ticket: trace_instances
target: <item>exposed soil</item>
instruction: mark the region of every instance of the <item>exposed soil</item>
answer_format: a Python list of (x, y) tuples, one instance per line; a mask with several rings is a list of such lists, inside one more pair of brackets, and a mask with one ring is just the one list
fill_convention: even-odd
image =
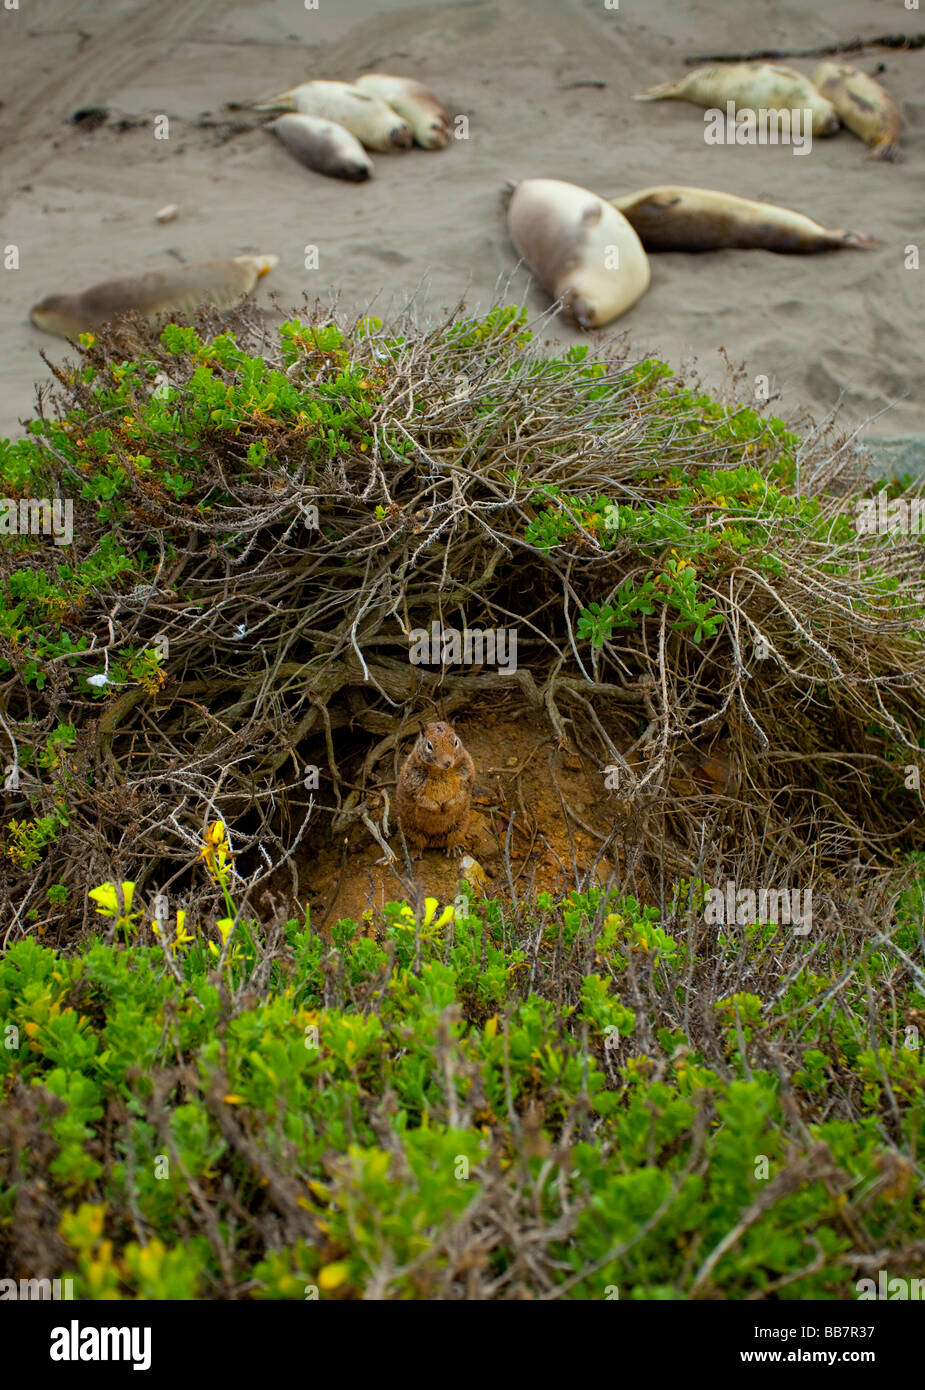
[[(604, 770), (579, 754), (557, 748), (555, 738), (542, 716), (492, 714), (487, 710), (480, 715), (473, 712), (456, 719), (457, 731), (476, 762), (477, 781), (468, 852), (490, 878), (483, 891), (511, 895), (501, 854), (507, 841), (514, 892), (520, 897), (531, 892), (563, 893), (589, 870), (613, 827), (616, 808), (616, 796), (605, 788)], [(328, 929), (344, 916), (359, 921), (365, 911), (406, 897), (405, 883), (446, 904), (457, 896), (462, 878), (461, 862), (436, 849), (413, 861), (410, 875), (397, 828), (391, 821), (389, 843), (398, 857), (394, 868), (383, 862), (383, 851), (363, 825), (355, 826), (304, 857), (298, 867), (304, 895), (311, 901), (313, 920)], [(615, 867), (613, 855), (619, 856), (619, 837), (598, 864), (597, 878), (605, 883)], [(383, 778), (378, 785), (392, 798), (395, 780)]]
[[(376, 915), (386, 903), (428, 895), (447, 905), (462, 891), (478, 901), (485, 894), (518, 899), (545, 891), (558, 896), (586, 881), (590, 870), (595, 882), (624, 881), (630, 873), (634, 893), (655, 887), (639, 881), (637, 867), (626, 860), (629, 841), (621, 826), (602, 856), (599, 852), (626, 809), (617, 789), (607, 789), (605, 768), (578, 751), (560, 748), (542, 715), (499, 711), (497, 701), (457, 717), (456, 729), (475, 761), (477, 781), (467, 854), (477, 861), (476, 873), (439, 850), (429, 850), (408, 864), (393, 814), (390, 818), (388, 842), (397, 857), (393, 865), (386, 863), (383, 850), (362, 823), (338, 833), (325, 832), (296, 860), (302, 901), (310, 904), (313, 922), (328, 931), (343, 917), (359, 922), (371, 908)], [(672, 779), (669, 787), (675, 795), (703, 799), (705, 810), (730, 789), (730, 769), (721, 753), (692, 752), (686, 760), (686, 773)], [(412, 744), (410, 737), (397, 753), (392, 774), (373, 783), (383, 795), (377, 823), (381, 830), (385, 800), (393, 797), (398, 766)], [(509, 847), (510, 883), (504, 865), (504, 845)], [(478, 868), (488, 876), (479, 888)]]

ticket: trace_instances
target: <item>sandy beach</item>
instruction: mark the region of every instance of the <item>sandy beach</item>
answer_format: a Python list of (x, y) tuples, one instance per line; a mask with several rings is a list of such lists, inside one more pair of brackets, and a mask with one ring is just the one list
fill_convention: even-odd
[[(677, 370), (693, 363), (707, 383), (721, 384), (729, 361), (768, 378), (785, 411), (820, 422), (838, 404), (840, 424), (868, 439), (895, 439), (894, 456), (925, 465), (925, 342), (921, 272), (906, 268), (906, 247), (922, 242), (925, 103), (925, 51), (868, 50), (850, 60), (879, 79), (899, 99), (905, 121), (905, 163), (866, 162), (863, 144), (846, 130), (797, 157), (788, 146), (709, 146), (701, 109), (683, 102), (635, 103), (631, 94), (684, 73), (688, 54), (806, 47), (860, 35), (923, 32), (925, 16), (887, 0), (822, 0), (814, 6), (745, 4), (738, 0), (625, 1), (611, 11), (599, 0), (466, 0), (420, 6), (400, 0), (322, 0), (310, 11), (301, 0), (163, 0), (20, 0), (19, 10), (2, 9), (2, 244), (19, 248), (19, 267), (0, 276), (0, 338), (3, 378), (0, 433), (15, 436), (33, 408), (33, 382), (50, 379), (39, 350), (60, 361), (68, 348), (29, 324), (29, 306), (49, 292), (78, 290), (113, 276), (245, 252), (276, 252), (281, 263), (258, 289), (258, 303), (276, 316), (311, 298), (337, 298), (345, 313), (373, 305), (384, 318), (415, 295), (420, 315), (436, 317), (463, 299), (470, 310), (487, 307), (499, 292), (541, 314), (549, 299), (521, 267), (507, 236), (500, 194), (504, 180), (537, 175), (567, 179), (608, 196), (667, 182), (697, 184), (793, 207), (828, 226), (850, 228), (880, 238), (877, 250), (801, 257), (737, 251), (652, 256), (652, 288), (613, 328), (586, 336), (556, 319), (544, 334), (565, 343), (627, 332), (635, 353), (660, 353)], [(441, 151), (374, 156), (375, 177), (360, 186), (322, 177), (300, 167), (247, 110), (227, 110), (313, 77), (349, 79), (371, 68), (423, 79), (468, 126), (468, 135)], [(109, 121), (93, 131), (68, 123), (73, 112), (88, 105), (108, 108)], [(169, 202), (180, 207), (176, 221), (160, 225), (154, 213)], [(154, 116), (169, 116), (169, 139), (154, 138)], [(317, 247), (318, 269), (305, 269), (307, 247)], [(812, 58), (791, 61), (810, 74)]]

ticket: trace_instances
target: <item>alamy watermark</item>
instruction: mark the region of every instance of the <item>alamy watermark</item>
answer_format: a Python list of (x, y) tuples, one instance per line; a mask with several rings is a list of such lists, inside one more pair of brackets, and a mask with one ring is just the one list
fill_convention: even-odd
[(517, 634), (515, 629), (458, 629), (442, 626), (436, 619), (429, 628), (413, 628), (410, 633), (411, 649), (409, 659), (412, 665), (434, 664), (451, 665), (484, 665), (496, 667), (500, 670), (514, 672), (517, 668)]
[(886, 490), (881, 490), (875, 498), (860, 499), (856, 505), (855, 525), (859, 534), (883, 534), (894, 531), (910, 534), (922, 533), (925, 529), (925, 498), (918, 497), (909, 499), (899, 498), (889, 499)]
[(916, 1301), (925, 1301), (925, 1278), (907, 1278), (899, 1276), (890, 1277), (885, 1270), (879, 1270), (876, 1281), (870, 1277), (864, 1277), (857, 1280), (855, 1286), (859, 1300)]
[(0, 1278), (0, 1301), (20, 1300), (25, 1301), (41, 1301), (45, 1300), (64, 1301), (74, 1300), (74, 1277), (55, 1277), (54, 1279), (40, 1278), (25, 1278), (17, 1280), (10, 1278)]
[(20, 499), (0, 498), (0, 537), (22, 535), (50, 535), (56, 545), (63, 546), (70, 545), (73, 537), (73, 499), (24, 498)]
[(725, 113), (719, 108), (708, 108), (704, 114), (704, 139), (707, 144), (722, 145), (788, 144), (793, 146), (793, 155), (809, 154), (812, 148), (812, 109), (798, 108), (792, 110), (736, 108), (734, 101), (728, 100)]
[(754, 923), (793, 924), (794, 935), (807, 935), (812, 928), (812, 889), (738, 889), (736, 883), (730, 880), (723, 888), (708, 888), (705, 895), (704, 921), (714, 925), (749, 925)]
[(152, 1357), (151, 1327), (123, 1326), (111, 1327), (81, 1326), (78, 1319), (72, 1319), (69, 1326), (54, 1327), (51, 1332), (50, 1358), (55, 1361), (119, 1361), (132, 1362), (134, 1370), (146, 1370), (150, 1368)]

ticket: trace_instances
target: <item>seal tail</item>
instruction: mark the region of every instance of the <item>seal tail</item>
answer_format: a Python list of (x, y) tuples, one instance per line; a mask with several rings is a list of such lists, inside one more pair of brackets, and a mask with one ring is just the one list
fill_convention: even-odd
[(869, 250), (874, 249), (881, 244), (879, 239), (867, 235), (849, 231), (842, 233), (840, 245), (846, 249)]
[(252, 104), (252, 109), (258, 111), (291, 111), (295, 109), (295, 104), (292, 93), (292, 89), (261, 102)]
[(632, 99), (636, 101), (654, 101), (673, 98), (676, 94), (678, 84), (674, 82), (664, 82), (642, 93), (633, 95)]
[(270, 272), (279, 263), (279, 255), (272, 253), (260, 255), (243, 254), (233, 258), (235, 262), (248, 267), (254, 272), (255, 282)]
[(873, 146), (866, 155), (867, 160), (881, 161), (895, 163), (903, 162), (904, 155), (898, 141), (893, 139), (886, 139)]

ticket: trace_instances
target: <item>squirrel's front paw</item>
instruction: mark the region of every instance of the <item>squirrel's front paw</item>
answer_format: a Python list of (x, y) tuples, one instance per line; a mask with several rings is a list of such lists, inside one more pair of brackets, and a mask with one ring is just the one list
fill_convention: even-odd
[(465, 850), (465, 845), (463, 841), (463, 837), (459, 834), (454, 832), (447, 837), (445, 852), (448, 857), (455, 858), (461, 857)]

